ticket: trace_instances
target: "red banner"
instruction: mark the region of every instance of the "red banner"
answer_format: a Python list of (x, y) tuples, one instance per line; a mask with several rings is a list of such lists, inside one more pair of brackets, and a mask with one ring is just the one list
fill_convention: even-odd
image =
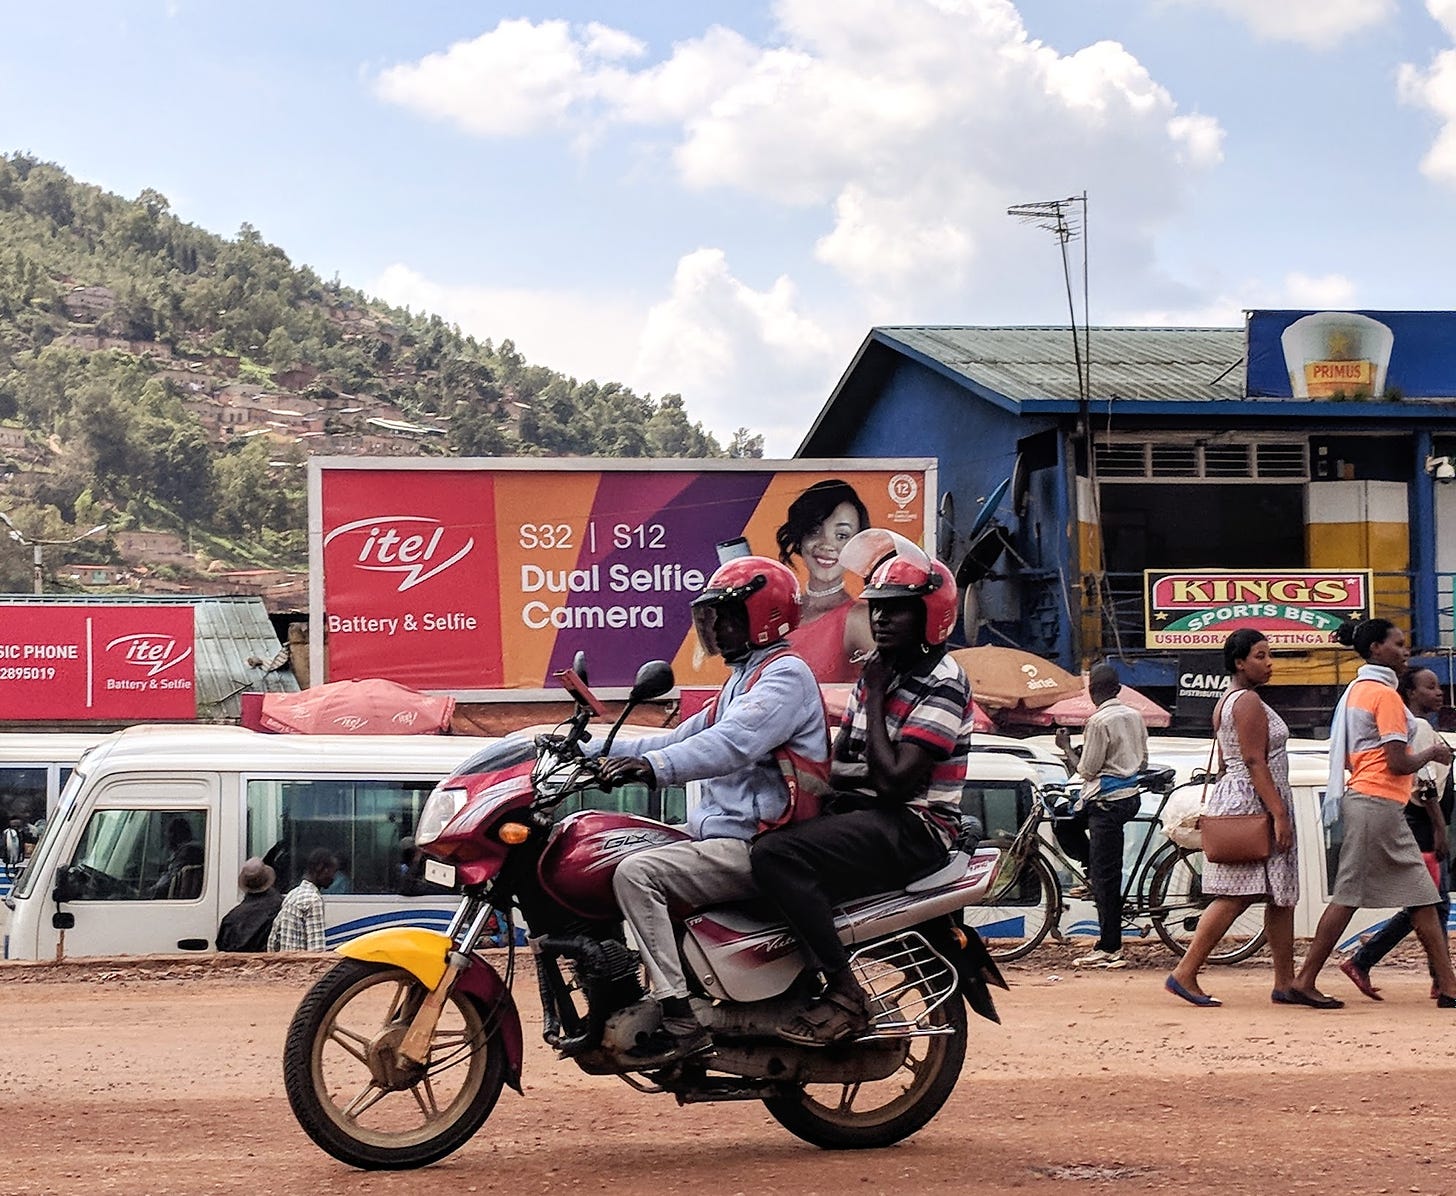
[(40, 604), (4, 606), (0, 635), (0, 720), (180, 720), (196, 718), (194, 619), (191, 606), (69, 606)]

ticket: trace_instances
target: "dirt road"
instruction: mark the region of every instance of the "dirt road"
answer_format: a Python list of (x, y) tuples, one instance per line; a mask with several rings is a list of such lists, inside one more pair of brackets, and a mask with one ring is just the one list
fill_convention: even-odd
[(765, 1193), (1004, 1192), (1064, 1193), (1170, 1190), (1220, 1194), (1456, 1192), (1456, 1077), (1451, 1048), (1456, 1015), (1435, 1010), (1422, 976), (1409, 966), (1385, 970), (1386, 1002), (1365, 1002), (1331, 969), (1325, 985), (1351, 1002), (1338, 1013), (1271, 1006), (1267, 968), (1256, 964), (1212, 973), (1206, 985), (1227, 1002), (1222, 1010), (1194, 1010), (1163, 993), (1161, 967), (1078, 977), (1050, 953), (1035, 968), (1011, 969), (1000, 1028), (974, 1018), (972, 1056), (946, 1111), (920, 1135), (888, 1151), (828, 1154), (789, 1137), (756, 1103), (679, 1108), (666, 1097), (639, 1096), (618, 1081), (585, 1077), (563, 1065), (541, 1044), (529, 985), (516, 985), (527, 1016), (526, 1096), (507, 1092), (480, 1136), (427, 1174), (360, 1174), (325, 1157), (298, 1131), (283, 1095), (279, 1059), (285, 1028), (312, 966), (240, 969), (176, 964), (152, 972), (112, 965), (77, 969), (60, 975), (0, 966), (0, 993), (9, 1026), (0, 1177), (2, 1193), (271, 1194), (415, 1193), (430, 1185), (449, 1192)]

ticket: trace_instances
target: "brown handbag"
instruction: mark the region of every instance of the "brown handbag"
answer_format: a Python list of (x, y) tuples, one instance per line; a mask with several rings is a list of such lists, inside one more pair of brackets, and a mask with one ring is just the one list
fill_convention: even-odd
[(1271, 856), (1273, 842), (1273, 817), (1266, 812), (1261, 813), (1230, 815), (1203, 815), (1198, 822), (1202, 837), (1202, 851), (1207, 861), (1220, 864), (1239, 864), (1265, 861)]
[[(1273, 817), (1267, 812), (1231, 815), (1201, 815), (1198, 822), (1202, 843), (1201, 849), (1206, 861), (1219, 864), (1239, 864), (1265, 861), (1271, 856), (1273, 848)], [(1222, 773), (1222, 758), (1220, 753), (1220, 773)], [(1213, 745), (1217, 745), (1217, 730)], [(1207, 794), (1206, 782), (1203, 796)], [(1210, 764), (1213, 754), (1211, 745)]]

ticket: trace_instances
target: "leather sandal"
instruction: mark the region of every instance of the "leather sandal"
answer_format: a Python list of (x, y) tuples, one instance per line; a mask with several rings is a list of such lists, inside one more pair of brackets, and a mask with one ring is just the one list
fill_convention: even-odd
[(802, 1010), (776, 1031), (778, 1037), (788, 1042), (805, 1046), (827, 1046), (843, 1039), (864, 1033), (870, 1026), (871, 1018), (862, 992), (851, 993), (839, 990), (829, 990), (819, 999)]

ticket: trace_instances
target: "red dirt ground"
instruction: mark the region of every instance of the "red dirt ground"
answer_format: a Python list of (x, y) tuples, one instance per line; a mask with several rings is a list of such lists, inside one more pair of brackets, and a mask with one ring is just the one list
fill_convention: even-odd
[(1332, 967), (1325, 988), (1350, 1000), (1341, 1012), (1271, 1006), (1266, 964), (1211, 971), (1205, 986), (1227, 1001), (1221, 1010), (1199, 1010), (1176, 1001), (1160, 988), (1167, 957), (1122, 972), (1076, 975), (1054, 948), (1008, 972), (1013, 991), (999, 995), (1003, 1026), (972, 1019), (972, 1050), (958, 1088), (941, 1115), (914, 1139), (880, 1152), (829, 1154), (795, 1140), (754, 1103), (679, 1108), (667, 1097), (638, 1095), (616, 1080), (582, 1076), (541, 1044), (530, 976), (515, 988), (527, 1019), (526, 1096), (508, 1092), (474, 1142), (427, 1173), (367, 1174), (352, 1171), (318, 1151), (297, 1128), (282, 1092), (280, 1050), (288, 1019), (320, 963), (162, 962), (0, 967), (0, 998), (8, 1015), (8, 1067), (0, 1081), (3, 1115), (0, 1193), (289, 1194), (448, 1192), (740, 1193), (1025, 1192), (1044, 1194), (1178, 1190), (1210, 1196), (1286, 1193), (1456, 1193), (1456, 1077), (1451, 1050), (1456, 1014), (1435, 1009), (1420, 971), (1408, 962), (1382, 971), (1386, 1002), (1364, 1001)]

